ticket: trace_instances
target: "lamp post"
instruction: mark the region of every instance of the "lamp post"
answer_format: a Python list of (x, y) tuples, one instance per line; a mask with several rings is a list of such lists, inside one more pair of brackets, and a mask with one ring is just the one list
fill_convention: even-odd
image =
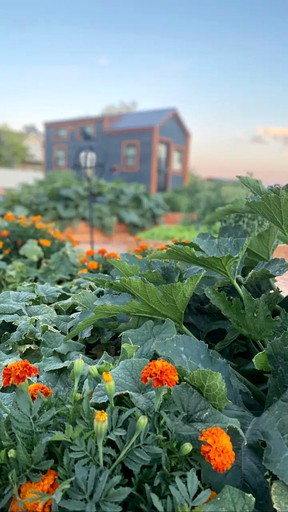
[(90, 234), (90, 248), (94, 250), (94, 236), (93, 213), (93, 204), (92, 179), (95, 173), (96, 161), (97, 157), (95, 152), (91, 150), (84, 150), (80, 153), (79, 158), (80, 164), (84, 175), (87, 181), (88, 187), (88, 210), (89, 214)]

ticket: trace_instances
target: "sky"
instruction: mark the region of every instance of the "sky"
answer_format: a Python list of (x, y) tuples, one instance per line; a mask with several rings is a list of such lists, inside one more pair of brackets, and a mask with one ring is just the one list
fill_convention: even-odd
[(46, 121), (99, 114), (108, 105), (136, 101), (138, 110), (172, 107), (176, 107), (192, 134), (191, 155), (191, 169), (202, 177), (232, 178), (249, 173), (267, 183), (286, 183), (288, 175), (288, 68), (287, 63), (288, 33), (288, 0), (146, 0), (142, 1), (120, 0), (0, 0), (0, 122), (18, 129), (27, 124), (35, 124), (41, 128)]

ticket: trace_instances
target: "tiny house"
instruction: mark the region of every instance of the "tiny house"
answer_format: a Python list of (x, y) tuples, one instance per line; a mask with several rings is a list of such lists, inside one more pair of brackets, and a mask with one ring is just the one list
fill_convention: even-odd
[(175, 108), (125, 113), (124, 114), (49, 122), (45, 124), (46, 133), (45, 138), (45, 167), (47, 172), (56, 172), (67, 169), (74, 169), (81, 177), (81, 169), (79, 161), (79, 154), (84, 150), (94, 150), (97, 155), (95, 175), (108, 181), (120, 178), (126, 182), (138, 182), (144, 184), (151, 193), (166, 191), (186, 183), (188, 179), (190, 133)]

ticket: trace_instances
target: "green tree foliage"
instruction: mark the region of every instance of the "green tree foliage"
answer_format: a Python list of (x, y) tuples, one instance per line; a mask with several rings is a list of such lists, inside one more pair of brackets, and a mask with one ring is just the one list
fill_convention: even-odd
[(25, 134), (21, 132), (15, 131), (11, 129), (6, 125), (2, 125), (0, 128), (0, 166), (5, 167), (14, 167), (20, 164), (27, 159), (28, 155), (28, 150), (24, 144), (24, 140)]

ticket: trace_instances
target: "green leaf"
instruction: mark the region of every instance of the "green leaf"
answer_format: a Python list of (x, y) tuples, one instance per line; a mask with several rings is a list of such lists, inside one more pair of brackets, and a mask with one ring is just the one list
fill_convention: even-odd
[(139, 345), (135, 345), (127, 343), (122, 343), (121, 347), (121, 351), (120, 355), (119, 360), (120, 361), (133, 358), (139, 347)]
[(39, 261), (40, 259), (44, 257), (44, 254), (41, 247), (38, 245), (37, 241), (33, 239), (29, 239), (20, 249), (18, 253), (24, 256), (28, 259), (35, 262)]
[(254, 359), (253, 357), (253, 362), (256, 369), (259, 370), (267, 372), (270, 372), (270, 367), (266, 351), (263, 351), (255, 355)]
[(255, 195), (260, 197), (264, 194), (265, 194), (267, 190), (260, 180), (246, 176), (237, 176), (237, 177), (241, 183), (243, 185)]
[(135, 265), (132, 265), (120, 259), (119, 260), (115, 259), (111, 259), (110, 262), (123, 276), (128, 277), (132, 277), (140, 274), (140, 270), (139, 266)]
[(247, 276), (244, 281), (245, 285), (250, 284), (256, 281), (256, 283), (260, 281), (267, 281), (272, 278), (283, 275), (284, 273), (288, 271), (288, 265), (283, 258), (280, 259), (276, 258), (271, 260), (268, 262), (259, 262), (251, 272)]
[(206, 294), (214, 305), (219, 308), (223, 315), (227, 317), (238, 331), (248, 337), (254, 340), (264, 340), (268, 339), (279, 324), (279, 320), (273, 318), (270, 310), (268, 306), (269, 300), (269, 294), (262, 295), (260, 298), (253, 298), (251, 294), (244, 288), (242, 288), (243, 296), (243, 302), (237, 298), (230, 300), (224, 292), (220, 292), (212, 288), (206, 290)]
[(227, 395), (227, 390), (225, 382), (222, 376), (219, 372), (215, 372), (210, 370), (203, 370), (199, 369), (191, 373), (185, 380), (201, 393), (208, 401), (212, 406), (219, 410), (223, 410), (225, 406), (228, 402)]
[(279, 189), (279, 194), (272, 191), (268, 191), (262, 194), (260, 198), (252, 199), (247, 201), (247, 205), (252, 211), (257, 213), (266, 219), (272, 224), (276, 227), (284, 234), (287, 239), (288, 235), (288, 196), (287, 192), (283, 189)]
[(262, 261), (266, 261), (268, 262), (271, 258), (275, 247), (277, 242), (277, 236), (278, 230), (274, 225), (270, 225), (267, 229), (250, 238), (248, 245), (247, 252), (247, 256), (245, 260), (245, 265), (253, 267), (258, 263)]
[(139, 358), (143, 357), (148, 358), (152, 357), (152, 356), (155, 351), (154, 344), (158, 341), (166, 341), (174, 337), (177, 333), (174, 322), (169, 319), (159, 325), (151, 320), (146, 321), (142, 326), (136, 329), (132, 329), (125, 331), (122, 335), (122, 343), (129, 342), (140, 347), (137, 352), (137, 357)]
[(269, 343), (266, 349), (266, 353), (267, 355), (269, 368), (271, 369), (271, 374), (269, 379), (269, 383), (267, 400), (267, 404), (271, 404), (285, 392), (288, 388), (288, 333), (284, 332), (280, 337), (276, 338)]
[(277, 481), (272, 484), (272, 490), (271, 490), (273, 505), (277, 512), (287, 512), (288, 498), (288, 486), (284, 483), (280, 481)]
[(223, 489), (217, 496), (215, 499), (204, 505), (203, 512), (254, 512), (254, 507), (255, 499), (251, 494), (247, 494), (239, 489), (232, 487), (226, 484)]
[[(130, 278), (122, 278), (112, 286), (119, 291), (127, 292), (137, 300), (129, 300), (128, 294), (124, 304), (105, 304), (102, 297), (96, 302), (96, 306), (94, 314), (79, 324), (65, 339), (69, 339), (75, 336), (83, 330), (93, 325), (97, 320), (114, 316), (125, 313), (132, 316), (148, 317), (164, 319), (169, 318), (179, 326), (182, 326), (185, 310), (193, 292), (203, 275), (189, 277), (183, 284), (181, 282), (156, 286), (151, 283), (144, 282), (140, 279)], [(103, 298), (107, 301), (107, 296)]]

